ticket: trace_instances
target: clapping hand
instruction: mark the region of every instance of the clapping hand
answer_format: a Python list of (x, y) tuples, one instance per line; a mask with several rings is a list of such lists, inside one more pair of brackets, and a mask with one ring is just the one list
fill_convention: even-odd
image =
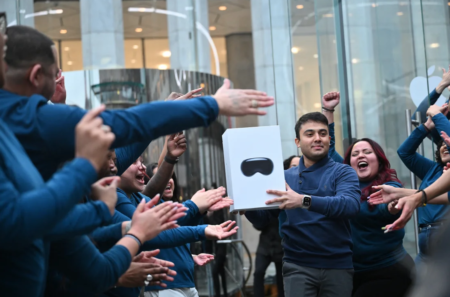
[(190, 200), (196, 204), (198, 208), (200, 213), (203, 213), (210, 209), (213, 205), (219, 202), (223, 199), (223, 195), (225, 195), (226, 191), (227, 190), (223, 187), (219, 187), (219, 188), (206, 191), (205, 189), (202, 189), (196, 192), (196, 194)]

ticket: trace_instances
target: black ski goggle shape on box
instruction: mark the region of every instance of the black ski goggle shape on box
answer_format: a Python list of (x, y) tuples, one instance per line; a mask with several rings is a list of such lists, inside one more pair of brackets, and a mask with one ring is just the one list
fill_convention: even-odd
[(248, 177), (252, 176), (257, 173), (260, 173), (264, 175), (269, 175), (272, 173), (274, 166), (272, 161), (268, 158), (251, 158), (244, 160), (241, 164), (241, 170), (244, 175)]

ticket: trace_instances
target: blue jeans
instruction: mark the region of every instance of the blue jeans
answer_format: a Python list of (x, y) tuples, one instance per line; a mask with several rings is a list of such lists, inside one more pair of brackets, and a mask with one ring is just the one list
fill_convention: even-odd
[(422, 262), (427, 261), (428, 258), (430, 254), (430, 246), (432, 243), (441, 226), (437, 225), (439, 226), (430, 226), (422, 228), (419, 234), (419, 252), (415, 260), (416, 266), (419, 266)]

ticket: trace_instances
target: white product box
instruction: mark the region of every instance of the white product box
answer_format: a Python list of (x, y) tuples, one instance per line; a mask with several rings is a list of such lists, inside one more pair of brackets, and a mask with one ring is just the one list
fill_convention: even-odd
[(236, 210), (277, 209), (279, 204), (274, 204), (269, 206), (264, 203), (268, 200), (278, 196), (266, 194), (268, 189), (285, 191), (285, 182), (282, 153), (280, 131), (279, 126), (267, 126), (263, 127), (229, 129), (222, 135), (223, 143), (228, 197), (234, 200), (234, 204), (231, 208), (231, 211)]

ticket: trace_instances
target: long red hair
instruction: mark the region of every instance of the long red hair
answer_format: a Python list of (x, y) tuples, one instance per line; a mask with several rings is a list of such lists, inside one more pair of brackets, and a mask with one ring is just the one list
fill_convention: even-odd
[(371, 186), (381, 185), (387, 182), (392, 181), (402, 184), (400, 180), (398, 179), (396, 170), (390, 167), (390, 163), (385, 154), (381, 146), (376, 142), (371, 139), (367, 138), (362, 138), (352, 143), (350, 147), (346, 151), (344, 159), (344, 163), (350, 165), (351, 154), (355, 144), (362, 141), (368, 142), (371, 146), (374, 152), (377, 157), (379, 164), (378, 174), (375, 177), (370, 183), (369, 185), (361, 190), (362, 194), (361, 201), (366, 201), (368, 196), (376, 191)]

